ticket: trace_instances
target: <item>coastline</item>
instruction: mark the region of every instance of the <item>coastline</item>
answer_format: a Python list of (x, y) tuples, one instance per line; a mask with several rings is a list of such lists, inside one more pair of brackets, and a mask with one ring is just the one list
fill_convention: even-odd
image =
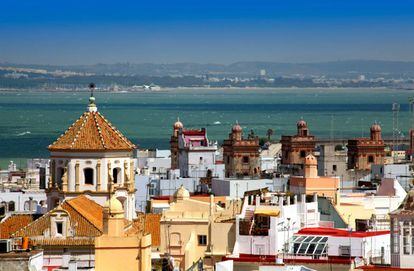
[[(120, 91), (98, 90), (95, 92), (116, 94), (135, 93), (161, 93), (177, 91), (206, 91), (210, 90), (215, 91), (252, 91), (256, 90), (261, 91), (266, 90), (270, 91), (287, 90), (353, 90), (386, 90), (395, 91), (393, 90), (402, 91), (414, 91), (414, 89), (407, 89), (384, 87), (167, 87), (160, 90), (152, 91), (141, 90), (143, 91), (124, 90)], [(89, 92), (89, 89), (75, 89), (77, 90), (69, 89), (60, 89), (56, 90), (44, 89), (20, 89), (4, 88), (0, 88), (0, 93), (37, 93), (35, 92), (44, 93), (80, 93)]]

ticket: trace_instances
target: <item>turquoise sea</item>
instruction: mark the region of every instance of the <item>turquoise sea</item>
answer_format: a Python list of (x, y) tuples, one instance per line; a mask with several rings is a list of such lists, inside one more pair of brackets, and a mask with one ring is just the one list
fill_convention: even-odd
[[(267, 129), (272, 128), (275, 132), (273, 138), (277, 139), (283, 134), (295, 134), (295, 122), (302, 117), (307, 121), (312, 134), (322, 138), (334, 137), (338, 138), (367, 135), (371, 124), (377, 120), (383, 127), (383, 133), (388, 136), (392, 135), (392, 102), (401, 103), (399, 118), (400, 127), (403, 136), (407, 135), (410, 119), (408, 99), (414, 95), (414, 91), (378, 89), (222, 89), (174, 89), (165, 92), (115, 93), (95, 93), (99, 111), (136, 144), (143, 148), (168, 148), (172, 125), (178, 116), (186, 127), (207, 127), (209, 139), (221, 141), (227, 137), (233, 123), (238, 120), (246, 134), (252, 128), (259, 136), (265, 136)], [(26, 158), (48, 157), (47, 146), (57, 138), (75, 120), (80, 116), (87, 106), (89, 93), (56, 93), (32, 91), (34, 92), (0, 92), (0, 167), (4, 167), (10, 159), (24, 166)]]

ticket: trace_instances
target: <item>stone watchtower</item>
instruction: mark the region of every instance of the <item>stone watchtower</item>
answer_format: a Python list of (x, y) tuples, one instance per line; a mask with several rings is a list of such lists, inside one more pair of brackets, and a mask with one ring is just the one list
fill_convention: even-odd
[(228, 139), (224, 140), (223, 147), (223, 157), (225, 165), (225, 177), (240, 177), (244, 176), (255, 177), (260, 177), (260, 160), (259, 162), (260, 153), (259, 138), (256, 136), (252, 138), (244, 139), (242, 127), (237, 123), (233, 127)]

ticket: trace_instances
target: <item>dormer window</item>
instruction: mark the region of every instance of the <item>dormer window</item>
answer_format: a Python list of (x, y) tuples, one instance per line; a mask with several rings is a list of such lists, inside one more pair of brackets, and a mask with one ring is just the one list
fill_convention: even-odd
[(63, 236), (63, 222), (56, 222), (56, 235)]

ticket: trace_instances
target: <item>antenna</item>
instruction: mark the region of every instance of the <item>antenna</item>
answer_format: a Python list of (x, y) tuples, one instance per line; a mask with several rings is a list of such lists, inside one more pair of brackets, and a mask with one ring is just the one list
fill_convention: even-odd
[(410, 97), (409, 100), (410, 108), (411, 122), (410, 129), (414, 129), (414, 97)]
[(393, 119), (393, 148), (391, 149), (395, 150), (398, 149), (399, 142), (399, 116), (400, 104), (396, 103), (393, 103), (392, 105)]
[(410, 149), (409, 149), (411, 157), (412, 157), (414, 149), (413, 135), (414, 133), (414, 97), (410, 97), (409, 99), (410, 113), (410, 121), (411, 121), (409, 133), (410, 141)]

